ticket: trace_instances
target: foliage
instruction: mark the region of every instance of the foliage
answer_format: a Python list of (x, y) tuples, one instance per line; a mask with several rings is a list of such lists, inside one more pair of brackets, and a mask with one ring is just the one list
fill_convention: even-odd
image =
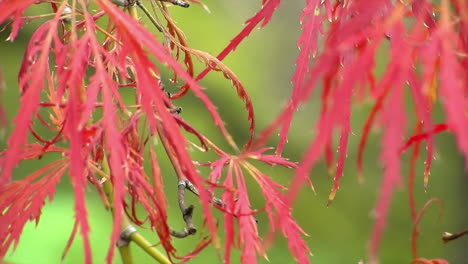
[[(359, 146), (358, 167), (362, 171), (363, 153), (369, 132), (377, 121), (385, 123), (380, 158), (384, 168), (382, 182), (375, 207), (376, 217), (369, 245), (369, 262), (375, 264), (393, 190), (400, 182), (400, 155), (413, 146), (410, 177), (410, 203), (415, 229), (419, 220), (411, 194), (414, 178), (414, 168), (422, 144), (426, 145), (425, 185), (428, 181), (434, 148), (433, 135), (445, 131), (454, 134), (468, 165), (468, 128), (466, 96), (468, 80), (468, 4), (462, 0), (433, 2), (426, 0), (391, 1), (387, 0), (363, 1), (307, 0), (301, 17), (302, 33), (297, 42), (300, 52), (297, 58), (291, 97), (276, 119), (257, 133), (253, 103), (242, 83), (222, 61), (257, 27), (267, 26), (281, 0), (263, 0), (261, 8), (247, 21), (242, 31), (216, 56), (192, 48), (170, 15), (169, 5), (189, 6), (185, 1), (173, 0), (140, 2), (136, 1), (81, 0), (69, 1), (0, 0), (0, 23), (11, 24), (10, 41), (14, 41), (25, 19), (49, 18), (31, 35), (18, 77), (21, 100), (14, 128), (0, 157), (0, 258), (12, 246), (16, 246), (27, 221), (38, 221), (46, 198), (52, 199), (58, 182), (67, 171), (75, 192), (75, 225), (68, 247), (78, 231), (83, 238), (86, 263), (91, 263), (88, 216), (84, 188), (92, 183), (101, 195), (102, 202), (112, 210), (114, 221), (107, 261), (111, 264), (116, 242), (124, 260), (126, 255), (125, 249), (131, 241), (148, 250), (149, 254), (159, 254), (134, 230), (123, 236), (131, 224), (139, 226), (148, 223), (158, 235), (168, 257), (159, 255), (154, 258), (163, 263), (189, 260), (205, 247), (212, 243), (226, 264), (230, 262), (232, 249), (239, 248), (242, 263), (256, 263), (258, 256), (266, 256), (266, 247), (279, 231), (287, 240), (291, 254), (298, 263), (309, 263), (310, 250), (302, 238), (305, 234), (291, 215), (291, 207), (300, 189), (307, 183), (313, 188), (308, 174), (323, 154), (330, 168), (336, 172), (328, 203), (333, 201), (339, 187), (347, 152), (353, 101), (359, 104), (366, 96), (376, 101), (364, 126)], [(242, 147), (231, 136), (215, 106), (198, 82), (212, 71), (220, 71), (236, 91), (246, 110), (249, 137)], [(282, 157), (293, 115), (300, 105), (308, 101), (318, 86), (322, 86), (320, 119), (314, 124), (317, 132), (299, 164)], [(197, 130), (197, 125), (185, 122), (174, 102), (192, 92), (201, 100), (230, 149), (224, 149)], [(183, 231), (172, 230), (167, 219), (166, 189), (154, 147), (164, 147), (178, 178), (179, 204), (186, 226)], [(207, 234), (189, 255), (179, 257), (170, 236), (185, 237), (197, 233), (192, 221), (193, 205), (185, 205), (186, 189), (199, 196)], [(12, 179), (14, 168), (21, 162), (59, 153), (59, 158), (21, 179)], [(260, 163), (283, 166), (295, 171), (290, 186), (282, 186), (256, 167)], [(258, 185), (265, 200), (264, 209), (252, 210), (245, 177), (251, 177)], [(388, 64), (382, 76), (377, 76), (374, 69), (377, 51), (386, 43), (390, 43)], [(404, 103), (406, 89), (411, 93), (415, 117), (414, 133), (405, 141), (408, 116)], [(257, 230), (255, 214), (264, 210), (268, 214), (271, 230), (264, 243)], [(172, 94), (165, 91), (160, 72), (164, 67), (173, 71), (172, 81), (180, 90)], [(49, 4), (54, 12), (35, 17), (24, 17), (25, 10), (36, 4)], [(218, 157), (213, 161), (195, 161), (187, 150), (191, 146)], [(434, 124), (431, 117), (434, 104), (439, 101), (443, 104), (445, 123)], [(139, 9), (152, 19), (153, 25), (146, 25), (138, 20)], [(274, 151), (266, 146), (278, 129), (280, 137)], [(445, 263), (445, 261), (420, 259), (414, 250), (414, 263)], [(128, 90), (132, 91), (133, 104), (128, 104), (121, 95)], [(134, 212), (140, 205), (148, 214), (141, 220)], [(207, 177), (198, 172), (197, 167), (209, 167), (211, 172)], [(206, 68), (196, 76), (194, 66), (198, 61)], [(214, 219), (213, 210), (221, 210), (224, 219)], [(198, 143), (190, 142), (188, 135), (194, 135)], [(150, 33), (155, 26), (161, 33)], [(340, 134), (335, 147), (335, 133)], [(164, 23), (152, 17), (163, 17)], [(196, 0), (190, 1), (195, 4), (204, 5)], [(226, 234), (220, 239), (220, 229)], [(339, 151), (335, 158), (333, 148)]]

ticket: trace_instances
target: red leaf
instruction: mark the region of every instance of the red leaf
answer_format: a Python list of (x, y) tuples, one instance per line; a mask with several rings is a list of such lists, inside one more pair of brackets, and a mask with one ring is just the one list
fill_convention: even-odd
[(286, 198), (284, 196), (278, 189), (283, 189), (284, 187), (273, 181), (250, 164), (244, 163), (244, 167), (248, 170), (257, 182), (266, 200), (266, 210), (268, 214), (272, 231), (279, 229), (287, 240), (289, 249), (294, 259), (301, 264), (306, 263), (310, 263), (308, 257), (311, 253), (305, 242), (301, 237), (301, 234), (306, 235), (304, 231), (303, 231), (292, 217), (291, 213), (291, 209), (287, 204)]
[(295, 109), (298, 108), (300, 91), (306, 78), (306, 74), (309, 70), (310, 58), (315, 57), (317, 50), (318, 33), (322, 29), (321, 25), (324, 18), (320, 11), (323, 4), (316, 0), (307, 0), (306, 6), (303, 10), (300, 21), (302, 25), (302, 33), (298, 40), (297, 45), (300, 51), (295, 63), (296, 67), (296, 70), (291, 80), (294, 85), (292, 95), (287, 107), (287, 113), (283, 121), (283, 125), (281, 129), (279, 142), (276, 150), (276, 154), (281, 155), (285, 144), (287, 142), (287, 138), (290, 126)]
[[(95, 57), (96, 69), (95, 77), (99, 80), (102, 87), (103, 112), (103, 122), (107, 153), (109, 153), (108, 160), (113, 188), (113, 197), (114, 201), (113, 208), (114, 215), (113, 228), (111, 238), (111, 244), (106, 258), (107, 264), (112, 262), (114, 247), (120, 235), (123, 210), (122, 204), (125, 190), (125, 174), (122, 168), (125, 167), (126, 162), (124, 149), (122, 145), (122, 138), (120, 133), (116, 126), (116, 112), (112, 95), (116, 89), (116, 85), (109, 76), (100, 55), (99, 49), (100, 45), (94, 34), (88, 34), (92, 53)], [(94, 22), (88, 13), (84, 15), (86, 26), (89, 32), (95, 32)], [(80, 128), (79, 123), (82, 117), (79, 117), (75, 126)], [(83, 5), (83, 9), (86, 9), (85, 3), (79, 2)], [(82, 235), (84, 235), (82, 229)]]
[(286, 158), (281, 157), (276, 155), (267, 155), (263, 154), (264, 152), (269, 150), (271, 148), (263, 148), (256, 151), (250, 152), (246, 154), (249, 158), (261, 161), (266, 163), (270, 165), (280, 165), (287, 168), (297, 168), (297, 164), (295, 162), (291, 162)]
[[(230, 52), (235, 50), (238, 45), (253, 31), (258, 24), (260, 24), (260, 27), (264, 27), (270, 20), (273, 15), (274, 11), (279, 7), (281, 0), (262, 0), (262, 6), (260, 10), (252, 17), (248, 19), (245, 23), (246, 25), (242, 31), (238, 35), (232, 39), (230, 43), (217, 57), (219, 60), (223, 60)], [(203, 78), (202, 76), (206, 75), (205, 71), (200, 74), (197, 78), (197, 80)]]
[(26, 222), (34, 220), (38, 223), (42, 208), (48, 195), (50, 201), (52, 201), (56, 186), (60, 180), (62, 175), (66, 171), (68, 164), (66, 160), (57, 160), (39, 169), (22, 180), (13, 182), (0, 187), (0, 210), (3, 214), (0, 214), (0, 242), (0, 258), (4, 257), (11, 244), (14, 243), (15, 249), (18, 244), (20, 236)]
[(414, 16), (422, 22), (425, 26), (431, 30), (433, 30), (436, 26), (435, 21), (433, 16), (434, 12), (431, 2), (426, 0), (414, 0), (412, 4), (412, 11)]
[(75, 237), (79, 227), (77, 220), (76, 222), (75, 220), (71, 234), (63, 251), (62, 254), (61, 260), (63, 261), (68, 253), (69, 250), (73, 243)]
[(22, 15), (28, 7), (35, 3), (35, 0), (5, 0), (0, 3), (0, 10), (3, 10), (0, 13), (0, 24), (2, 24), (5, 20), (9, 18), (13, 18), (13, 23), (12, 30), (7, 40), (14, 41), (21, 27), (24, 22)]
[[(235, 203), (235, 197), (233, 192), (229, 190), (225, 190), (222, 195), (222, 200), (226, 207), (226, 211), (224, 214), (225, 243), (224, 248), (224, 263), (229, 264), (231, 257), (231, 248), (235, 246), (235, 237), (236, 233), (234, 227), (234, 216), (231, 212), (235, 211), (234, 207)], [(234, 186), (234, 183), (232, 175), (233, 173), (233, 161), (230, 161), (229, 166), (226, 177), (223, 184), (226, 186)]]
[[(0, 186), (10, 181), (12, 172), (14, 167), (19, 161), (19, 155), (20, 149), (26, 141), (27, 132), (30, 125), (32, 116), (37, 112), (40, 97), (40, 93), (44, 85), (43, 77), (48, 69), (48, 62), (53, 36), (57, 33), (57, 29), (59, 18), (57, 14), (61, 12), (65, 6), (64, 2), (60, 7), (59, 11), (52, 20), (48, 21), (37, 29), (31, 38), (28, 46), (31, 58), (34, 62), (29, 68), (28, 73), (20, 71), (19, 82), (22, 93), (20, 101), (20, 107), (17, 115), (14, 120), (16, 124), (8, 141), (8, 148), (6, 152), (5, 157), (2, 163), (2, 168), (0, 176)], [(0, 22), (6, 18), (0, 17)], [(28, 0), (22, 3), (30, 3)], [(0, 8), (8, 8), (4, 6), (0, 6)]]
[(441, 124), (436, 124), (430, 131), (422, 133), (419, 133), (415, 135), (410, 137), (406, 142), (400, 149), (400, 152), (405, 152), (410, 146), (423, 140), (426, 140), (431, 137), (431, 136), (447, 130), (448, 128), (447, 124), (443, 123)]
[(239, 225), (238, 234), (239, 232), (239, 243), (242, 247), (241, 258), (241, 263), (250, 263), (254, 264), (257, 263), (257, 253), (265, 257), (266, 257), (258, 232), (256, 221), (252, 215), (252, 212), (244, 176), (241, 169), (238, 164), (234, 164), (234, 174), (237, 184), (237, 188), (235, 196), (238, 198), (234, 206), (234, 211), (237, 216), (237, 220)]
[(468, 170), (468, 136), (466, 132), (468, 129), (468, 119), (465, 114), (467, 109), (466, 86), (466, 74), (457, 59), (454, 52), (457, 48), (455, 45), (457, 37), (451, 25), (449, 5), (447, 1), (442, 1), (442, 15), (439, 28), (435, 33), (440, 44), (440, 92), (445, 112), (448, 127), (454, 132), (457, 142), (458, 147), (465, 156), (466, 169)]
[(402, 37), (404, 30), (403, 23), (397, 22), (392, 29), (391, 61), (387, 71), (381, 82), (383, 86), (387, 80), (392, 80), (392, 92), (383, 108), (382, 118), (385, 124), (389, 124), (384, 131), (382, 138), (382, 142), (381, 161), (384, 166), (384, 174), (380, 189), (379, 196), (374, 210), (375, 214), (375, 220), (369, 244), (369, 257), (371, 262), (376, 261), (382, 233), (386, 224), (386, 219), (393, 190), (401, 182), (400, 173), (399, 147), (404, 136), (404, 129), (405, 117), (403, 101), (403, 86), (408, 77), (408, 73), (411, 69), (410, 56), (412, 49), (404, 41)]

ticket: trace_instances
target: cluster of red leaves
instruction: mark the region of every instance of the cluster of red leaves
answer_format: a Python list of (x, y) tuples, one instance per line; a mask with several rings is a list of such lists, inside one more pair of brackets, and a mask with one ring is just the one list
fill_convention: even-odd
[[(300, 263), (309, 263), (309, 249), (301, 237), (304, 233), (291, 216), (291, 206), (299, 190), (309, 180), (308, 173), (324, 153), (330, 168), (336, 164), (334, 182), (329, 198), (331, 203), (338, 189), (346, 157), (353, 99), (369, 95), (376, 102), (364, 127), (359, 148), (358, 167), (362, 169), (362, 155), (370, 129), (377, 120), (386, 124), (382, 138), (381, 160), (385, 169), (378, 200), (375, 208), (376, 218), (369, 246), (369, 260), (375, 261), (393, 189), (400, 183), (400, 154), (414, 145), (411, 163), (413, 169), (409, 178), (414, 180), (414, 167), (422, 141), (426, 142), (427, 152), (425, 178), (426, 184), (433, 155), (433, 135), (446, 130), (453, 132), (468, 164), (468, 128), (466, 96), (468, 80), (468, 4), (463, 0), (441, 1), (440, 5), (426, 0), (393, 1), (387, 0), (363, 1), (307, 0), (301, 17), (302, 33), (298, 41), (299, 53), (293, 78), (294, 86), (290, 100), (278, 117), (256, 137), (253, 107), (246, 90), (236, 76), (221, 61), (229, 54), (258, 26), (266, 26), (279, 6), (281, 0), (263, 0), (261, 9), (247, 21), (244, 28), (217, 57), (189, 48), (182, 32), (173, 22), (165, 5), (158, 1), (151, 2), (167, 21), (163, 34), (164, 40), (154, 35), (134, 18), (108, 0), (77, 0), (67, 7), (67, 1), (0, 0), (0, 23), (12, 22), (10, 40), (14, 40), (25, 19), (23, 15), (27, 8), (38, 3), (49, 2), (54, 11), (53, 15), (34, 32), (25, 53), (18, 79), (21, 96), (20, 108), (6, 150), (0, 155), (0, 258), (12, 244), (17, 244), (24, 226), (28, 220), (39, 220), (40, 212), (47, 196), (52, 199), (56, 184), (67, 170), (75, 191), (75, 227), (72, 236), (79, 230), (84, 242), (86, 263), (92, 262), (84, 189), (90, 182), (102, 193), (102, 180), (112, 181), (114, 222), (107, 262), (112, 262), (114, 245), (119, 236), (123, 213), (131, 215), (136, 205), (140, 204), (148, 214), (146, 220), (132, 218), (137, 225), (149, 222), (170, 257), (178, 257), (171, 241), (162, 177), (150, 138), (158, 136), (180, 181), (190, 181), (198, 189), (205, 222), (216, 249), (221, 249), (217, 223), (212, 214), (213, 209), (222, 210), (224, 217), (224, 262), (230, 263), (232, 248), (240, 248), (242, 263), (256, 263), (258, 255), (267, 254), (253, 216), (260, 210), (252, 210), (245, 180), (247, 175), (257, 182), (266, 201), (264, 208), (269, 218), (272, 235), (279, 231), (287, 238), (292, 256)], [(197, 82), (212, 70), (221, 71), (233, 85), (247, 110), (250, 139), (240, 150), (227, 130), (215, 106)], [(321, 115), (315, 126), (317, 132), (299, 164), (292, 163), (281, 157), (294, 113), (299, 105), (308, 101), (319, 82), (323, 82)], [(172, 101), (191, 91), (204, 103), (220, 132), (237, 154), (232, 155), (218, 147), (175, 113)], [(22, 161), (39, 158), (52, 152), (60, 153), (62, 157), (20, 180), (11, 179), (13, 170)], [(252, 160), (294, 169), (295, 175), (288, 190), (254, 167)], [(220, 158), (208, 163), (194, 163), (187, 150), (189, 142), (182, 131), (196, 135), (204, 151), (213, 151)], [(405, 143), (406, 114), (404, 108), (404, 92), (410, 89), (416, 114), (416, 134)], [(154, 60), (173, 70), (175, 81), (183, 82), (179, 92), (169, 97), (163, 90), (158, 67)], [(389, 62), (383, 75), (379, 78), (374, 74), (377, 49), (385, 42), (390, 42)], [(434, 125), (431, 120), (432, 106), (440, 97), (446, 114), (445, 124)], [(280, 138), (274, 155), (266, 154), (265, 144), (279, 128)], [(135, 105), (126, 105), (121, 96), (121, 89), (133, 89)], [(193, 56), (206, 64), (206, 69), (194, 77)], [(33, 127), (43, 126), (55, 134), (51, 139), (44, 139)], [(214, 188), (221, 188), (222, 207), (212, 205)], [(210, 166), (211, 172), (207, 178), (199, 174), (195, 166)], [(338, 146), (333, 145), (335, 129), (340, 133)], [(417, 222), (414, 199), (410, 202), (413, 218)], [(336, 147), (340, 151), (335, 160), (332, 149)], [(107, 23), (107, 29), (100, 28), (98, 22)], [(417, 258), (414, 263), (430, 263)], [(48, 109), (48, 118), (43, 117), (44, 109)], [(201, 243), (195, 253), (207, 244)], [(186, 261), (195, 254), (182, 257)], [(29, 134), (35, 139), (29, 143)]]
[[(303, 14), (303, 33), (299, 39), (300, 54), (296, 62), (297, 69), (293, 79), (295, 86), (289, 103), (279, 117), (260, 136), (260, 142), (271, 135), (275, 129), (282, 128), (277, 153), (281, 153), (293, 115), (299, 104), (309, 99), (318, 81), (323, 80), (322, 109), (319, 121), (315, 124), (317, 133), (296, 171), (296, 180), (290, 188), (291, 198), (296, 194), (307, 174), (322, 154), (326, 154), (327, 163), (332, 166), (334, 160), (332, 148), (334, 130), (339, 129), (339, 139), (334, 182), (328, 201), (334, 200), (342, 174), (350, 130), (351, 102), (353, 98), (369, 94), (376, 101), (364, 126), (359, 147), (358, 168), (362, 171), (362, 156), (370, 129), (378, 116), (385, 125), (382, 140), (381, 161), (384, 167), (384, 174), (375, 211), (375, 223), (369, 244), (369, 260), (375, 262), (393, 190), (400, 182), (400, 155), (410, 146), (415, 144), (411, 165), (413, 174), (409, 176), (414, 180), (414, 168), (421, 140), (426, 140), (427, 153), (425, 175), (426, 185), (433, 156), (433, 135), (442, 131), (449, 130), (455, 134), (460, 149), (468, 162), (466, 129), (468, 124), (466, 97), (468, 78), (466, 70), (468, 45), (468, 6), (465, 1), (442, 1), (440, 6), (425, 0), (405, 1), (317, 1), (309, 0)], [(410, 89), (416, 114), (416, 135), (404, 143), (406, 115), (404, 104), (404, 88)], [(374, 74), (378, 48), (387, 40), (390, 45), (389, 61), (385, 71), (377, 82)], [(438, 93), (446, 114), (446, 123), (435, 126), (431, 120), (432, 107)], [(325, 30), (321, 26), (326, 20), (330, 21), (324, 37), (323, 47), (314, 60), (310, 61), (310, 57), (316, 57), (317, 48), (317, 36)], [(411, 208), (415, 219), (414, 198)], [(406, 19), (413, 24), (408, 25)]]

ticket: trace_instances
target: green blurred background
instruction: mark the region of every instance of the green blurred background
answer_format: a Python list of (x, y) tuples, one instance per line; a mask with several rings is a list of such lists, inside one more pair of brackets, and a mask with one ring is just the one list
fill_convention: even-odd
[[(358, 184), (355, 164), (357, 148), (362, 126), (372, 104), (369, 100), (355, 106), (352, 118), (353, 134), (350, 138), (349, 151), (341, 187), (334, 202), (329, 208), (325, 206), (332, 183), (322, 159), (309, 174), (316, 187), (316, 196), (306, 187), (299, 195), (293, 214), (308, 236), (304, 238), (315, 255), (310, 258), (312, 263), (355, 263), (366, 258), (368, 240), (372, 224), (372, 209), (379, 191), (383, 168), (379, 165), (380, 129), (375, 129), (371, 135), (365, 155), (364, 184)], [(290, 80), (295, 69), (294, 62), (298, 52), (296, 41), (301, 32), (298, 20), (304, 3), (300, 1), (285, 1), (265, 28), (255, 30), (225, 62), (236, 74), (246, 87), (253, 101), (259, 130), (271, 121), (288, 99), (292, 88)], [(446, 258), (450, 263), (457, 264), (468, 263), (468, 238), (463, 238), (447, 244), (442, 244), (441, 235), (443, 231), (456, 232), (468, 227), (468, 216), (466, 206), (468, 185), (462, 159), (455, 145), (453, 136), (445, 133), (436, 137), (436, 155), (427, 192), (424, 192), (422, 183), (423, 159), (418, 162), (415, 193), (418, 209), (430, 198), (440, 198), (444, 203), (444, 213), (438, 218), (438, 208), (431, 206), (422, 220), (420, 230), (419, 255), (428, 258)], [(60, 258), (73, 226), (74, 213), (73, 191), (66, 175), (64, 176), (53, 202), (45, 204), (39, 225), (30, 222), (25, 228), (16, 251), (10, 250), (6, 257), (7, 261), (24, 264), (61, 263)], [(216, 56), (243, 27), (242, 23), (259, 9), (260, 1), (223, 1), (205, 0), (212, 13), (194, 5), (188, 9), (170, 8), (172, 14), (185, 33), (192, 48), (203, 50)], [(410, 240), (412, 228), (407, 199), (406, 177), (408, 170), (408, 153), (402, 156), (402, 175), (404, 184), (394, 193), (387, 225), (380, 251), (381, 263), (411, 263)], [(4, 41), (8, 35), (8, 30), (0, 33), (0, 66), (4, 74), (6, 87), (1, 100), (11, 121), (17, 111), (19, 96), (16, 80), (18, 71), (27, 42), (38, 23), (25, 24), (14, 43)], [(247, 139), (248, 126), (242, 104), (228, 81), (220, 73), (211, 73), (201, 83), (217, 106), (228, 127), (240, 145)], [(91, 243), (94, 263), (103, 263), (109, 244), (109, 236), (112, 225), (111, 215), (103, 207), (94, 189), (91, 185), (86, 191), (89, 217), (91, 225)], [(314, 133), (313, 124), (317, 119), (320, 105), (316, 98), (297, 112), (284, 155), (298, 162)], [(192, 94), (174, 102), (185, 109), (181, 116), (217, 143), (221, 143), (221, 139), (203, 105)], [(176, 178), (163, 152), (158, 148), (169, 202), (169, 219), (174, 228), (180, 229), (184, 226), (176, 200)], [(294, 263), (290, 256), (284, 239), (278, 238), (273, 248), (268, 251), (269, 263)], [(83, 263), (82, 239), (77, 238), (63, 264)], [(277, 181), (286, 184), (291, 178), (291, 172), (277, 167), (262, 167), (267, 174)], [(51, 159), (46, 158), (20, 166), (15, 171), (14, 178), (21, 178)], [(221, 263), (214, 250), (209, 248), (189, 263)], [(189, 252), (201, 236), (173, 241), (181, 254)], [(154, 263), (140, 249), (133, 247), (136, 263)], [(261, 213), (258, 217), (260, 233), (264, 234), (268, 230), (267, 217)], [(11, 122), (4, 135), (0, 134), (0, 148), (5, 148), (7, 138), (12, 128)], [(384, 71), (386, 53), (383, 52), (377, 68), (378, 75)], [(261, 207), (262, 199), (253, 187), (252, 203)], [(41, 5), (29, 13), (50, 13), (48, 6)], [(155, 243), (159, 242), (156, 235), (147, 230), (139, 230)], [(437, 122), (442, 122), (443, 116), (438, 105), (433, 119)], [(195, 212), (196, 223), (201, 226), (200, 219), (196, 217), (201, 211), (198, 205)], [(233, 256), (232, 263), (239, 263), (238, 253)], [(113, 263), (122, 263), (117, 253)], [(171, 78), (170, 74), (165, 72), (162, 78)], [(195, 152), (194, 158), (204, 159)], [(265, 259), (259, 259), (260, 263), (268, 263)], [(191, 196), (190, 201), (196, 204), (196, 200)], [(408, 112), (413, 113), (412, 108), (408, 107)], [(203, 68), (198, 64), (197, 71)]]

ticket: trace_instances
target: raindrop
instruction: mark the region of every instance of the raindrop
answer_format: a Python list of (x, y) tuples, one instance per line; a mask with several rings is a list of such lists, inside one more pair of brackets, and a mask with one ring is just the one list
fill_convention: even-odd
[(66, 6), (63, 10), (63, 14), (71, 14), (72, 13), (72, 9), (68, 6)]

